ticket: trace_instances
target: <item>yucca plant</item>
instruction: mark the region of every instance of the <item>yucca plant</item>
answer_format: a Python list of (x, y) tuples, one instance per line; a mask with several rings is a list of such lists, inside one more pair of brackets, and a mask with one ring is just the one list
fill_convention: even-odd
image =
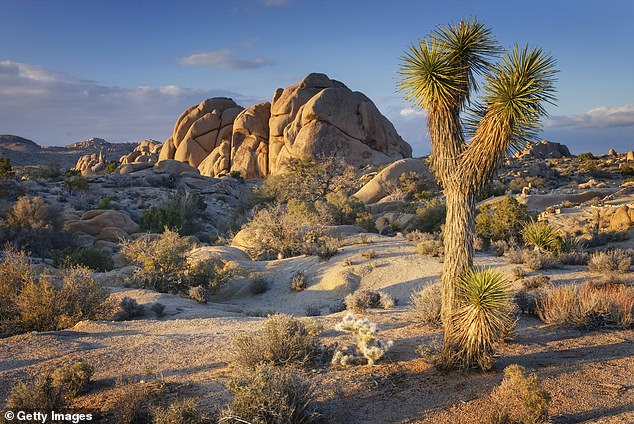
[(512, 298), (510, 282), (501, 274), (490, 269), (480, 268), (475, 268), (467, 271), (458, 281), (456, 296), (458, 307), (453, 315), (454, 335), (454, 341), (457, 351), (454, 359), (461, 368), (479, 367), (484, 370), (490, 369), (493, 362), (492, 358), (494, 345), (504, 338), (513, 322), (510, 315)]
[(521, 232), (524, 243), (528, 246), (532, 246), (537, 250), (544, 250), (551, 251), (556, 250), (559, 239), (559, 235), (556, 229), (551, 226), (548, 221), (532, 221), (525, 224), (524, 225)]
[[(517, 46), (503, 53), (490, 31), (482, 22), (472, 19), (440, 27), (428, 34), (426, 38), (411, 46), (402, 58), (399, 87), (416, 106), (425, 109), (432, 148), (430, 159), (431, 169), (446, 195), (446, 222), (451, 224), (444, 227), (445, 255), (441, 282), (442, 292), (442, 319), (445, 331), (442, 359), (446, 364), (453, 356), (452, 336), (453, 330), (453, 311), (456, 307), (456, 282), (473, 264), (473, 247), (475, 200), (481, 188), (487, 183), (500, 162), (510, 149), (520, 149), (539, 126), (540, 117), (546, 114), (544, 104), (554, 102), (554, 59), (537, 48)], [(484, 76), (483, 95), (480, 102), (471, 102), (471, 95), (478, 90), (477, 75)]]
[(561, 253), (567, 253), (574, 252), (580, 249), (583, 245), (581, 240), (577, 237), (567, 232), (563, 232), (558, 235), (556, 246), (556, 250)]

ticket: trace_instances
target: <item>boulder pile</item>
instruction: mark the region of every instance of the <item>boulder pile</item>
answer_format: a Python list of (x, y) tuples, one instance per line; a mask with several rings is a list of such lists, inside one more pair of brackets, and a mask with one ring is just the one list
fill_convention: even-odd
[(323, 74), (312, 73), (298, 83), (284, 89), (277, 89), (271, 102), (260, 103), (244, 109), (229, 98), (212, 98), (188, 109), (177, 119), (172, 136), (164, 143), (158, 160), (174, 159), (188, 164), (198, 169), (202, 175), (213, 177), (231, 172), (239, 172), (244, 178), (262, 178), (268, 175), (284, 172), (284, 163), (288, 158), (305, 157), (336, 156), (351, 165), (384, 165), (399, 159), (411, 157), (411, 147), (398, 134), (387, 118), (380, 113), (372, 101), (362, 93), (353, 91), (340, 82), (329, 78)]

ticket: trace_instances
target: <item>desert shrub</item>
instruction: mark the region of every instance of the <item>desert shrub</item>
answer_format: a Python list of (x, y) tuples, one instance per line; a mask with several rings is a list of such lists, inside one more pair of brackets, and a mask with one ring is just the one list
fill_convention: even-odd
[(178, 232), (183, 224), (183, 220), (181, 212), (177, 209), (157, 206), (153, 206), (148, 210), (144, 210), (140, 222), (140, 227), (141, 231), (145, 231), (158, 233), (163, 232), (165, 228)]
[[(37, 166), (34, 173), (34, 177), (43, 179), (52, 180), (59, 178), (63, 175), (61, 167), (58, 162), (49, 162), (45, 164)], [(79, 171), (78, 173), (73, 175), (79, 175)]]
[(121, 299), (119, 303), (119, 311), (115, 314), (114, 319), (118, 321), (122, 321), (131, 320), (135, 318), (139, 317), (143, 315), (145, 311), (144, 305), (141, 305), (134, 299), (126, 296)]
[(560, 263), (564, 265), (587, 265), (590, 259), (590, 254), (586, 252), (580, 251), (573, 251), (569, 252), (561, 253), (556, 257)]
[(489, 421), (496, 424), (533, 424), (547, 422), (550, 397), (549, 393), (543, 389), (535, 373), (527, 374), (523, 367), (514, 364), (507, 366), (504, 370), (504, 377), (501, 383), (491, 394), (492, 409), (493, 411)]
[(452, 338), (457, 348), (456, 363), (463, 368), (467, 368), (475, 366), (485, 370), (490, 369), (492, 365), (494, 345), (503, 339), (514, 322), (510, 319), (511, 303), (511, 289), (510, 284), (501, 274), (489, 269), (481, 269), (475, 268), (466, 272), (457, 282), (456, 293), (457, 308), (453, 317), (454, 333)]
[(78, 361), (69, 366), (65, 366), (57, 368), (52, 372), (51, 376), (53, 385), (61, 388), (64, 395), (67, 399), (72, 399), (85, 392), (92, 376), (94, 372), (94, 368), (86, 362)]
[(119, 165), (119, 163), (115, 161), (110, 161), (112, 162), (108, 162), (104, 170), (104, 171), (106, 174), (110, 174), (114, 173), (117, 169)]
[(417, 195), (425, 191), (429, 190), (429, 185), (422, 175), (419, 173), (414, 171), (410, 171), (404, 173), (399, 176), (397, 187), (398, 191), (403, 195), (404, 200), (415, 200)]
[(242, 273), (241, 267), (236, 262), (228, 261), (223, 261), (219, 259), (211, 259), (206, 261), (198, 261), (193, 264), (189, 264), (184, 273), (184, 283), (190, 286), (199, 286), (204, 289), (206, 294), (213, 295), (220, 289), (233, 277)]
[(357, 312), (363, 312), (371, 308), (376, 308), (389, 309), (395, 306), (395, 300), (387, 293), (380, 291), (364, 289), (348, 294), (345, 298), (344, 302), (347, 309)]
[(85, 192), (90, 190), (90, 186), (88, 180), (84, 177), (80, 175), (74, 175), (64, 178), (64, 188), (70, 192)]
[(304, 315), (308, 317), (316, 316), (320, 316), (322, 307), (320, 305), (316, 304), (310, 304), (305, 306), (304, 311)]
[(112, 198), (109, 196), (104, 196), (99, 202), (96, 207), (98, 209), (120, 210), (121, 208), (120, 206), (114, 203), (112, 203)]
[(496, 202), (483, 205), (475, 219), (477, 234), (484, 239), (492, 241), (503, 240), (511, 243), (520, 239), (523, 224), (532, 218), (526, 206), (520, 203), (513, 197), (508, 196)]
[(307, 288), (308, 284), (305, 275), (303, 271), (298, 271), (292, 276), (290, 286), (293, 291), (302, 291)]
[(520, 266), (517, 266), (513, 268), (512, 272), (513, 276), (515, 279), (516, 280), (524, 278), (526, 276), (526, 272), (524, 268)]
[(578, 155), (577, 158), (581, 160), (591, 160), (595, 159), (595, 156), (590, 152), (586, 152)]
[(445, 223), (446, 213), (446, 205), (439, 199), (434, 199), (429, 201), (422, 207), (416, 210), (416, 217), (411, 226), (411, 230), (418, 230), (424, 232), (431, 233), (440, 232), (441, 226)]
[(4, 251), (4, 256), (0, 264), (0, 335), (10, 331), (15, 317), (20, 313), (16, 304), (17, 295), (25, 284), (35, 278), (35, 273), (32, 267), (29, 259), (23, 251), (18, 251), (8, 245)]
[(441, 307), (442, 303), (440, 281), (436, 281), (424, 287), (418, 288), (411, 293), (410, 300), (412, 308), (415, 312), (418, 319), (423, 323), (436, 327), (441, 325)]
[(8, 158), (0, 158), (0, 179), (4, 179), (12, 177), (14, 174), (12, 167)]
[(621, 174), (624, 176), (630, 176), (634, 175), (634, 167), (627, 165), (623, 165), (620, 170)]
[(524, 224), (521, 231), (522, 237), (524, 242), (527, 246), (531, 246), (535, 248), (550, 251), (556, 250), (558, 241), (558, 232), (546, 221), (531, 221)]
[(249, 291), (254, 295), (259, 295), (264, 293), (269, 290), (270, 282), (263, 276), (257, 276), (251, 280), (249, 284)]
[(50, 375), (41, 375), (31, 382), (25, 383), (21, 381), (11, 388), (7, 401), (7, 409), (17, 411), (38, 411), (40, 412), (59, 411), (64, 409), (66, 405), (62, 388), (53, 384), (53, 381)]
[(540, 188), (545, 185), (545, 180), (539, 177), (525, 176), (527, 177), (517, 177), (512, 179), (509, 183), (509, 188), (512, 193), (517, 193), (521, 192), (524, 187), (529, 187)]
[(68, 247), (64, 249), (51, 249), (51, 255), (56, 268), (64, 267), (83, 266), (98, 272), (102, 272), (111, 271), (114, 267), (114, 262), (111, 255), (107, 252), (96, 248), (72, 248)]
[(41, 197), (21, 196), (7, 214), (3, 227), (5, 231), (0, 231), (0, 241), (9, 241), (18, 248), (30, 250), (34, 255), (47, 256), (52, 247), (56, 247), (66, 241), (61, 229), (62, 223), (59, 211), (51, 206)]
[(313, 389), (310, 383), (301, 375), (299, 371), (291, 367), (277, 367), (266, 364), (261, 364), (256, 366), (254, 370), (230, 381), (228, 387), (235, 395), (220, 422), (245, 422), (263, 424), (306, 424), (314, 422), (319, 417), (313, 405)]
[(444, 243), (441, 238), (439, 233), (431, 234), (427, 233), (423, 233), (419, 238), (416, 247), (416, 251), (419, 255), (424, 256), (428, 256), (439, 257), (444, 255)]
[(342, 322), (336, 325), (335, 329), (351, 333), (355, 337), (356, 347), (342, 350), (336, 350), (332, 360), (332, 364), (345, 366), (365, 364), (372, 365), (386, 354), (393, 345), (393, 341), (385, 341), (378, 338), (378, 332), (376, 324), (372, 323), (366, 319), (358, 319), (352, 313), (347, 313), (342, 320)]
[(207, 296), (205, 292), (205, 289), (201, 286), (192, 286), (187, 288), (187, 296), (192, 299), (200, 303), (207, 303)]
[(194, 424), (204, 422), (194, 400), (195, 399), (184, 399), (171, 402), (167, 407), (155, 407), (151, 409), (151, 413), (154, 424)]
[(260, 201), (274, 201), (285, 203), (292, 199), (303, 201), (312, 202), (323, 199), (330, 193), (340, 192), (346, 194), (355, 191), (358, 187), (358, 180), (355, 175), (354, 169), (339, 159), (333, 157), (307, 158), (290, 158), (282, 164), (285, 171), (284, 174), (268, 176), (260, 190), (256, 190), (255, 197)]
[(166, 228), (164, 232), (157, 237), (145, 235), (133, 240), (122, 243), (121, 252), (127, 260), (142, 267), (134, 272), (132, 282), (144, 288), (150, 288), (160, 292), (177, 291), (179, 277), (187, 267), (186, 255), (192, 246), (190, 241), (186, 238), (182, 237), (176, 232)]
[[(17, 316), (17, 321), (14, 325), (18, 331), (47, 331), (68, 328), (85, 319), (93, 319), (103, 317), (105, 301), (108, 294), (94, 278), (91, 271), (85, 268), (76, 267), (62, 270), (55, 275), (42, 275), (38, 277), (32, 276), (25, 280), (14, 296)], [(58, 280), (56, 285), (54, 278)]]
[(588, 269), (593, 272), (619, 272), (624, 273), (629, 271), (632, 264), (632, 254), (627, 251), (618, 249), (616, 250), (601, 252), (595, 252), (590, 258), (588, 265)]
[(506, 253), (505, 252), (509, 250), (509, 246), (507, 242), (503, 240), (497, 240), (490, 243), (489, 248), (490, 252), (495, 256), (500, 257), (498, 256), (502, 256)]
[(577, 237), (569, 233), (565, 232), (566, 233), (560, 233), (557, 235), (557, 239), (555, 243), (555, 248), (554, 250), (560, 254), (572, 253), (577, 251), (582, 248), (583, 245), (581, 240)]
[(552, 252), (544, 252), (539, 250), (525, 249), (510, 249), (505, 255), (510, 263), (517, 264), (524, 264), (530, 271), (537, 271), (543, 269), (554, 268), (560, 264), (557, 257)]
[(539, 289), (549, 285), (550, 283), (550, 278), (541, 274), (537, 274), (539, 275), (535, 275), (523, 278), (522, 283), (523, 288), (528, 290), (535, 289)]
[(538, 295), (535, 294), (535, 292), (530, 292), (526, 289), (522, 289), (515, 294), (514, 299), (515, 303), (522, 313), (525, 313), (533, 315), (537, 314), (536, 303), (536, 299)]
[(150, 307), (150, 310), (155, 313), (156, 318), (160, 318), (164, 316), (165, 306), (164, 304), (158, 302), (154, 302)]
[(481, 201), (493, 197), (501, 196), (506, 193), (507, 187), (506, 185), (499, 181), (491, 181), (485, 185), (480, 191), (477, 196), (477, 201)]
[(361, 255), (364, 259), (369, 260), (376, 259), (378, 255), (377, 254), (375, 250), (370, 250), (363, 252)]
[(253, 334), (245, 334), (232, 337), (232, 348), (236, 360), (239, 364), (248, 368), (254, 368), (262, 362), (279, 366), (292, 364), (301, 365), (308, 361), (317, 349), (317, 336), (320, 331), (316, 324), (281, 314), (275, 314), (270, 316), (265, 320), (261, 329)]
[(588, 283), (581, 285), (563, 285), (548, 289), (537, 298), (537, 311), (539, 318), (547, 324), (559, 326), (569, 326), (579, 328), (590, 328), (602, 326), (613, 326), (623, 328), (629, 328), (634, 321), (634, 288), (618, 284), (607, 284), (595, 285)]
[(335, 192), (326, 194), (325, 212), (327, 212), (328, 220), (334, 225), (356, 225), (370, 232), (377, 232), (375, 222), (371, 214), (366, 210), (365, 205), (356, 198), (348, 196), (341, 192)]
[(608, 243), (612, 243), (624, 241), (630, 238), (629, 232), (626, 230), (622, 231), (608, 231), (594, 232), (591, 239), (587, 243), (588, 247), (593, 247), (602, 246)]
[(333, 255), (337, 252), (338, 242), (331, 237), (325, 235), (321, 226), (306, 226), (303, 220), (288, 212), (286, 207), (278, 204), (269, 206), (258, 211), (250, 221), (244, 225), (241, 231), (250, 244), (247, 248), (249, 255), (255, 259), (268, 259), (283, 258), (301, 255), (317, 255), (321, 257), (328, 257)]

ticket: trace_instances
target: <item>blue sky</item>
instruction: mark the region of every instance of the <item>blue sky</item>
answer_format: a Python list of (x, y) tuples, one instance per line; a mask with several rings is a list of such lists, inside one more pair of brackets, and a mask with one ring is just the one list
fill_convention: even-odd
[(395, 90), (400, 57), (409, 45), (424, 36), (437, 25), (473, 15), (487, 22), (503, 47), (511, 47), (515, 43), (536, 45), (551, 53), (558, 61), (558, 105), (548, 108), (550, 116), (545, 122), (542, 138), (566, 143), (573, 152), (605, 153), (611, 147), (619, 151), (634, 149), (634, 34), (631, 21), (634, 16), (633, 0), (575, 1), (456, 1), (292, 0), (176, 1), (0, 0), (2, 19), (0, 37), (0, 132), (21, 135), (44, 145), (62, 145), (96, 136), (115, 141), (167, 138), (177, 117), (186, 107), (218, 94), (231, 97), (243, 106), (270, 99), (275, 89), (296, 83), (310, 72), (322, 72), (369, 96), (420, 156), (430, 150), (423, 117)]

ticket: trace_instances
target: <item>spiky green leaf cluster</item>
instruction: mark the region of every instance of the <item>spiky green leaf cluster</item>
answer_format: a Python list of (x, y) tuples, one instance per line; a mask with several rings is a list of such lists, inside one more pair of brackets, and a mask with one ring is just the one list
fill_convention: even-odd
[(453, 317), (455, 343), (457, 347), (459, 365), (465, 368), (476, 366), (483, 369), (489, 369), (492, 364), (492, 356), (494, 344), (500, 341), (507, 332), (512, 323), (510, 316), (511, 294), (511, 288), (510, 284), (503, 275), (490, 269), (480, 268), (474, 268), (467, 271), (458, 281), (456, 295), (458, 306)]

